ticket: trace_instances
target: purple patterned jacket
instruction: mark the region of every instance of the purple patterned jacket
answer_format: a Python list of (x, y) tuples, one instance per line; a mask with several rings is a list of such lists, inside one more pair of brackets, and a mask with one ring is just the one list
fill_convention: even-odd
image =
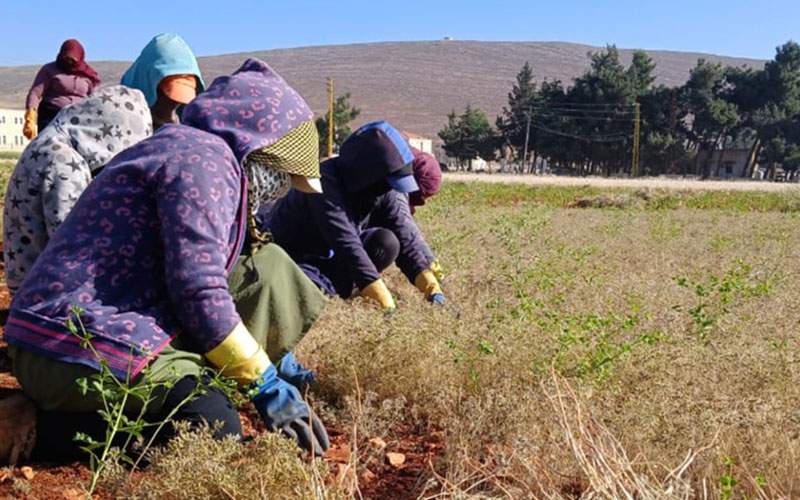
[(251, 150), (270, 145), (312, 116), (304, 100), (264, 63), (250, 58), (233, 76), (217, 78), (210, 88), (186, 107), (183, 125), (166, 125), (151, 137), (118, 155), (86, 189), (69, 215), (56, 232), (15, 295), (5, 333), (8, 343), (62, 361), (98, 367), (98, 361), (64, 325), (74, 305), (83, 309), (81, 320), (93, 338), (92, 342), (117, 376), (135, 376), (178, 334), (197, 352), (206, 353), (222, 342), (240, 320), (227, 287), (227, 275), (240, 253), (246, 228), (246, 182), (240, 164)]

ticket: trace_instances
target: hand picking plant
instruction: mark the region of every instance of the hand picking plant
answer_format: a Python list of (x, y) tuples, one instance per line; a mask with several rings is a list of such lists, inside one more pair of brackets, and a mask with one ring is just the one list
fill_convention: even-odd
[[(156, 381), (149, 368), (145, 368), (134, 384), (129, 371), (123, 381), (110, 370), (107, 361), (92, 344), (93, 335), (87, 331), (81, 319), (82, 309), (74, 305), (66, 324), (70, 332), (80, 339), (82, 348), (91, 351), (100, 364), (100, 371), (86, 378), (79, 379), (78, 384), (84, 396), (96, 398), (102, 404), (98, 413), (106, 424), (105, 436), (99, 440), (82, 432), (77, 434), (74, 439), (82, 444), (81, 448), (89, 455), (91, 476), (87, 492), (89, 496), (93, 494), (104, 471), (115, 463), (130, 467), (131, 474), (136, 470), (166, 425), (170, 423), (179, 409), (206, 391), (204, 384), (197, 384), (190, 394), (174, 408), (160, 421), (151, 421), (146, 418), (155, 401), (172, 388), (173, 381)], [(230, 381), (221, 379), (217, 374), (208, 370), (209, 385), (221, 388), (227, 392), (236, 392)], [(136, 450), (135, 458), (128, 454), (135, 446)]]

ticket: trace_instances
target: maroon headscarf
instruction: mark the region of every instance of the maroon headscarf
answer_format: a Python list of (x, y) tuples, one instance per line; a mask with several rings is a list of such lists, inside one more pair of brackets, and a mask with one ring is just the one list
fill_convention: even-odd
[(439, 162), (431, 155), (412, 147), (414, 158), (412, 163), (413, 175), (419, 187), (418, 191), (414, 192), (409, 195), (409, 203), (412, 214), (415, 212), (415, 207), (424, 205), (426, 199), (431, 197), (438, 193), (441, 186), (442, 174)]
[[(100, 79), (96, 71), (89, 65), (85, 61), (85, 50), (79, 41), (75, 39), (67, 39), (62, 45), (56, 60), (58, 67), (66, 73), (83, 76), (91, 80), (95, 86), (100, 83)], [(77, 62), (73, 64), (66, 61), (67, 56), (73, 59)]]

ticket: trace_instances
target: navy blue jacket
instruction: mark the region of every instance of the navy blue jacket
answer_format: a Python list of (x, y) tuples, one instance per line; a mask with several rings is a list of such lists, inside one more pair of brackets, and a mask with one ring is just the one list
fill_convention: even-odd
[(273, 207), (264, 223), (276, 242), (298, 263), (334, 256), (338, 264), (345, 267), (355, 285), (361, 289), (380, 278), (380, 274), (373, 264), (363, 246), (360, 233), (368, 228), (381, 227), (393, 231), (400, 243), (400, 251), (396, 264), (412, 283), (420, 272), (430, 267), (433, 260), (418, 228), (408, 214), (407, 198), (390, 189), (384, 179), (390, 173), (403, 167), (389, 155), (376, 155), (369, 148), (352, 153), (343, 145), (342, 155), (323, 162), (321, 168), (323, 194), (309, 194), (293, 190)]

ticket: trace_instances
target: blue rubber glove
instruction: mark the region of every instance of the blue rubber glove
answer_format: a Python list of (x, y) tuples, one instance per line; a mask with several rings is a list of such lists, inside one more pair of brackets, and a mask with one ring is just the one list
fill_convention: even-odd
[(309, 385), (316, 380), (314, 373), (310, 370), (301, 365), (292, 352), (288, 352), (283, 357), (277, 367), (277, 373), (278, 377), (291, 384), (299, 390), (302, 391)]
[(329, 446), (329, 439), (326, 431), (320, 420), (313, 413), (296, 388), (277, 376), (277, 371), (274, 366), (270, 365), (253, 387), (255, 394), (250, 398), (270, 431), (279, 432), (296, 441), (301, 448), (320, 457)]
[(434, 294), (430, 296), (428, 300), (431, 304), (443, 306), (445, 305), (446, 301), (444, 294), (440, 293), (434, 293)]

